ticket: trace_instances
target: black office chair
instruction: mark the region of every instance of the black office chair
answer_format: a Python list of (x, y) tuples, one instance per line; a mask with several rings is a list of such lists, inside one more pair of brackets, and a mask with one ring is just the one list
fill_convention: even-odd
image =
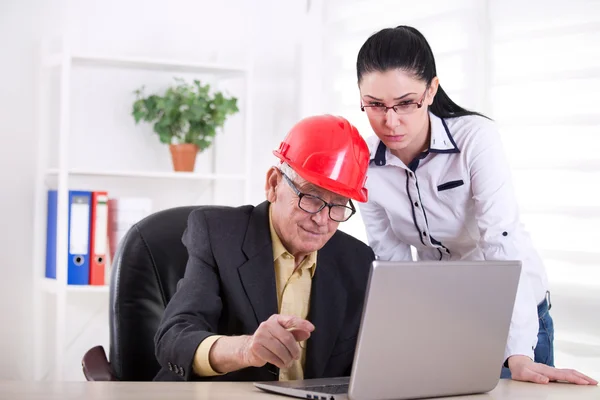
[(82, 360), (83, 373), (88, 381), (151, 381), (160, 368), (155, 356), (153, 339), (163, 313), (167, 304), (175, 292), (178, 281), (183, 277), (188, 257), (187, 251), (181, 240), (186, 227), (189, 214), (199, 206), (188, 206), (169, 209), (152, 214), (134, 225), (128, 232), (117, 249), (112, 265), (110, 285), (110, 311), (109, 315), (110, 337), (109, 361), (102, 346), (97, 346), (87, 351)]

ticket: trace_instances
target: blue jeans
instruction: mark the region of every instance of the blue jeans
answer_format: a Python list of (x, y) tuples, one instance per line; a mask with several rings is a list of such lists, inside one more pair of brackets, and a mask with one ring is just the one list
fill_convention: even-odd
[[(554, 349), (553, 345), (554, 337), (554, 329), (553, 320), (549, 312), (552, 306), (550, 299), (550, 293), (547, 291), (546, 299), (538, 305), (538, 318), (539, 322), (538, 341), (534, 353), (534, 362), (545, 364), (554, 368)], [(501, 379), (511, 379), (511, 374), (509, 369), (503, 366), (501, 373)]]

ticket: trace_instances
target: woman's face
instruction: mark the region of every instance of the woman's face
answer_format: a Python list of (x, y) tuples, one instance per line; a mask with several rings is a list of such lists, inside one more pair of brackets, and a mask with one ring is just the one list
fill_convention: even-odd
[[(429, 125), (428, 106), (432, 103), (438, 84), (438, 78), (434, 78), (428, 88), (424, 81), (415, 79), (413, 75), (399, 69), (394, 69), (383, 72), (370, 72), (362, 76), (359, 86), (362, 104), (365, 108), (371, 126), (378, 138), (396, 155), (407, 152), (416, 153), (422, 151), (427, 139)], [(397, 113), (392, 107), (386, 110), (383, 106), (389, 107), (396, 106)]]

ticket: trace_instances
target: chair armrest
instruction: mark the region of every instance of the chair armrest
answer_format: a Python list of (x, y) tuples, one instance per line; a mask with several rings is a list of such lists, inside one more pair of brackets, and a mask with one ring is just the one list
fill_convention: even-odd
[(118, 380), (114, 373), (106, 356), (106, 354), (102, 346), (96, 346), (87, 351), (83, 357), (82, 364), (83, 373), (88, 381), (116, 381)]

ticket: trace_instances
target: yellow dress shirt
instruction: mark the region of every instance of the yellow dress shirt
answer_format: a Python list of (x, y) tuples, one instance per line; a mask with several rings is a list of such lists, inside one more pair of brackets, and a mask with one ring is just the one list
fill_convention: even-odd
[[(316, 268), (317, 251), (310, 253), (296, 269), (295, 264), (295, 257), (287, 251), (276, 233), (272, 224), (271, 214), (269, 209), (269, 219), (270, 233), (272, 242), (279, 314), (297, 316), (303, 319), (307, 318), (310, 305), (310, 296), (312, 281)], [(220, 375), (211, 366), (209, 360), (209, 353), (212, 346), (222, 335), (214, 335), (206, 338), (198, 347), (194, 358), (193, 369), (200, 376), (211, 376)], [(301, 358), (293, 363), (290, 368), (280, 369), (279, 380), (290, 380), (303, 379), (306, 353), (306, 343), (301, 341)]]

